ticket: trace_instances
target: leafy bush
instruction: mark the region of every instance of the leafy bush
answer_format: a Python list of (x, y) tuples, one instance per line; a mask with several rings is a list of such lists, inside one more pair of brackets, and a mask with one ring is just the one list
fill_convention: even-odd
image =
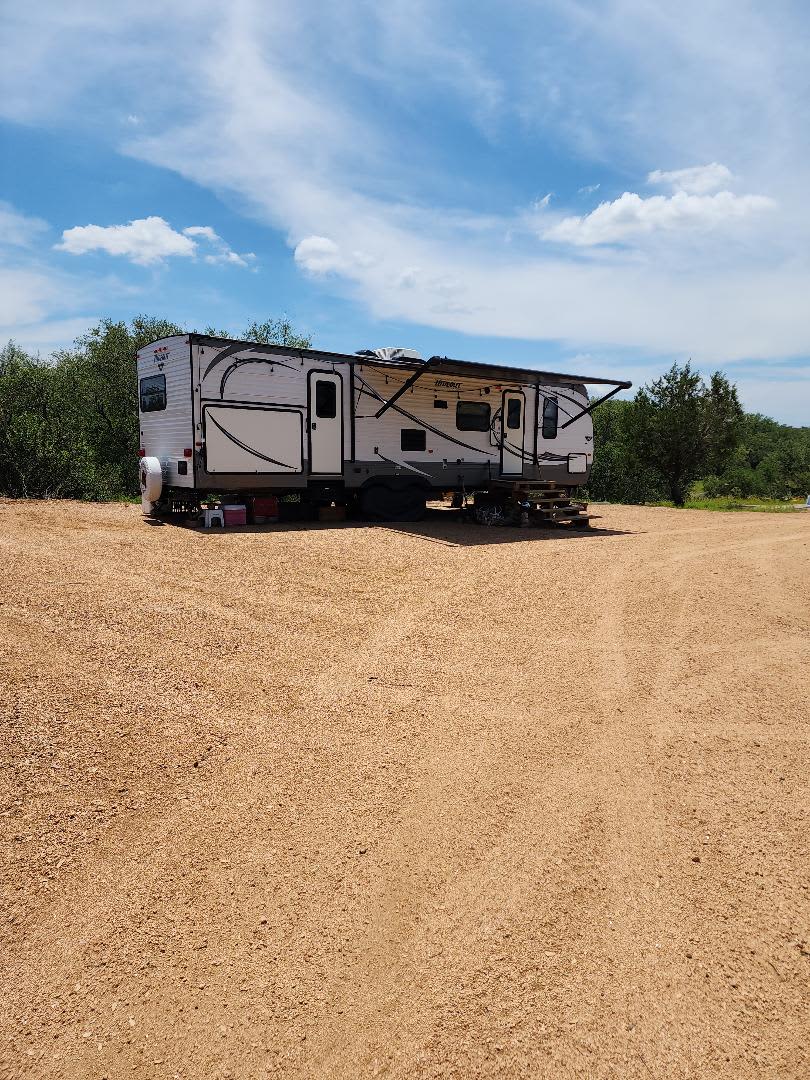
[(633, 401), (610, 401), (594, 410), (594, 465), (586, 492), (591, 499), (631, 503), (670, 501), (683, 506), (693, 491), (709, 498), (754, 498), (780, 500), (806, 496), (810, 489), (810, 428), (793, 428), (756, 414), (745, 414), (739, 404), (735, 387), (718, 371), (707, 384), (689, 366), (675, 366), (659, 379), (639, 390)]

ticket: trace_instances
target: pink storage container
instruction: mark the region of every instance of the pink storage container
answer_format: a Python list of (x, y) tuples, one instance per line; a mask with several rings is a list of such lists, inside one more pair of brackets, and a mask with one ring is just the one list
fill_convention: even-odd
[(225, 525), (230, 526), (246, 525), (247, 521), (247, 516), (245, 504), (229, 504), (222, 507), (224, 515)]

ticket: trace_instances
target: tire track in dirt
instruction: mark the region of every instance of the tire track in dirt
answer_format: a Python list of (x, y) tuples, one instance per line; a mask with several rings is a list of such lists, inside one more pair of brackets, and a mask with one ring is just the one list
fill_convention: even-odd
[[(625, 746), (633, 758), (626, 756), (617, 788), (628, 792), (612, 810), (621, 860), (628, 872), (628, 901), (635, 900), (620, 941), (624, 958), (621, 982), (627, 989), (627, 1031), (632, 1034), (625, 1056), (630, 1061), (632, 1044), (645, 1046), (643, 1062), (655, 1076), (661, 1074), (666, 1058), (677, 1048), (679, 1061), (700, 1071), (702, 1058), (696, 1047), (712, 1045), (728, 1023), (712, 1009), (694, 1018), (691, 1028), (674, 1027), (669, 1018), (650, 1008), (650, 984), (659, 983), (653, 1001), (665, 996), (688, 997), (693, 966), (684, 962), (672, 964), (654, 950), (665, 950), (689, 960), (693, 954), (689, 950), (703, 940), (704, 928), (690, 906), (690, 889), (679, 886), (680, 879), (688, 879), (685, 857), (680, 872), (663, 838), (672, 832), (672, 800), (667, 788), (668, 745), (682, 743), (692, 727), (677, 704), (694, 677), (695, 612), (718, 573), (716, 561), (739, 557), (740, 553), (766, 551), (759, 538), (713, 548), (712, 559), (700, 560), (690, 578), (679, 575), (652, 581), (644, 593), (665, 600), (661, 607), (674, 615), (668, 623), (666, 638), (657, 644), (651, 634), (648, 647), (657, 658), (648, 679), (648, 689), (640, 685), (636, 691), (645, 710), (634, 733), (625, 735)], [(637, 875), (645, 856), (657, 855), (657, 878)], [(735, 1042), (738, 1056), (747, 1036), (740, 1031), (734, 1040), (726, 1030), (729, 1049)], [(638, 636), (637, 624), (625, 637)], [(666, 894), (658, 886), (671, 882)], [(692, 863), (700, 863), (698, 856), (691, 856)], [(702, 552), (693, 552), (695, 562)]]
[[(96, 867), (84, 890), (84, 900), (79, 882), (69, 905), (86, 913), (88, 926), (93, 926), (93, 940), (113, 939), (122, 928), (121, 909), (126, 910), (129, 896), (120, 894), (121, 866), (140, 866), (138, 879), (127, 886), (128, 892), (153, 893), (166, 869), (165, 865), (150, 859), (149, 852), (166, 841), (163, 824), (156, 820), (152, 829), (147, 829), (139, 844), (129, 840), (126, 849), (116, 850), (114, 840), (106, 854), (100, 850), (101, 871)], [(377, 627), (369, 636), (354, 660), (354, 667), (361, 673), (374, 664), (378, 669), (382, 650), (389, 652), (408, 634), (409, 618), (399, 614), (382, 616)], [(198, 848), (200, 838), (208, 833), (211, 818), (222, 828), (227, 822), (221, 819), (224, 805), (216, 800), (208, 805), (193, 804), (174, 811), (173, 837), (191, 837), (191, 843), (186, 845), (186, 856)], [(298, 711), (311, 712), (319, 706), (319, 691), (325, 690), (333, 698), (338, 681), (351, 682), (351, 676), (338, 676), (339, 665), (333, 665), (310, 680), (306, 701), (299, 690)], [(235, 765), (221, 773), (220, 784), (223, 791), (242, 790), (242, 797), (235, 811), (243, 816), (255, 800), (255, 784), (248, 780), (250, 772), (241, 765)], [(68, 970), (79, 972), (82, 956), (93, 942), (85, 935), (70, 935), (68, 948), (61, 961)], [(45, 940), (70, 918), (70, 910), (56, 910), (41, 936)], [(104, 902), (93, 902), (92, 897), (105, 896)], [(201, 811), (207, 820), (199, 821)]]
[[(162, 560), (151, 606), (137, 598), (124, 615), (89, 606), (102, 659), (87, 679), (114, 683), (148, 656), (149, 635), (138, 637), (143, 615), (156, 621), (188, 592), (188, 615), (166, 629), (171, 648), (209, 669), (207, 689), (216, 692), (224, 748), (162, 792), (152, 786), (156, 757), (145, 751), (142, 764), (155, 805), (135, 808), (87, 848), (86, 866), (58, 880), (53, 899), (22, 923), (3, 985), (8, 999), (6, 1074), (50, 1077), (155, 1076), (411, 1077), (727, 1075), (801, 1075), (798, 1020), (776, 1037), (772, 1010), (798, 1016), (793, 967), (772, 948), (764, 899), (778, 897), (780, 933), (797, 923), (800, 897), (776, 881), (800, 820), (798, 777), (795, 792), (756, 786), (749, 757), (733, 743), (736, 803), (716, 794), (717, 742), (704, 734), (699, 757), (682, 749), (698, 723), (717, 725), (711, 693), (729, 648), (742, 647), (770, 608), (748, 604), (776, 591), (775, 631), (794, 642), (801, 629), (782, 586), (751, 575), (738, 581), (731, 556), (720, 554), (739, 593), (733, 641), (718, 644), (695, 602), (695, 582), (666, 568), (684, 541), (658, 521), (705, 520), (714, 545), (711, 516), (625, 509), (606, 513), (639, 525), (637, 534), (434, 548), (426, 565), (423, 539), (375, 530), (227, 536), (205, 549), (215, 589), (231, 581), (235, 599), (207, 598), (181, 571), (199, 548), (193, 533), (143, 536), (133, 516), (131, 552)], [(712, 797), (740, 818), (716, 857), (741, 893), (745, 931), (759, 950), (744, 1001), (722, 981), (730, 970), (726, 891), (702, 849), (704, 869), (690, 862), (697, 828), (683, 818), (688, 797), (716, 835), (705, 801)], [(758, 812), (765, 792), (795, 830), (761, 858), (765, 888), (734, 876), (743, 852), (762, 837)], [(56, 665), (68, 668), (85, 623), (59, 606), (52, 614), (67, 643)], [(718, 966), (705, 980), (683, 953), (697, 927)], [(92, 526), (85, 565), (105, 564), (113, 529), (96, 537)], [(697, 673), (702, 691), (692, 714), (679, 706)], [(767, 956), (787, 975), (778, 993), (768, 981)], [(714, 603), (720, 597), (705, 566), (697, 584)], [(773, 672), (790, 672), (784, 650), (767, 653)], [(168, 682), (151, 701), (176, 711)], [(788, 758), (774, 741), (768, 760), (786, 772)], [(29, 637), (9, 673), (16, 673), (37, 640)], [(724, 1062), (732, 1031), (743, 1056)], [(134, 667), (127, 667), (121, 636), (128, 635)], [(750, 713), (733, 730), (752, 730)], [(124, 553), (123, 574), (138, 580)]]

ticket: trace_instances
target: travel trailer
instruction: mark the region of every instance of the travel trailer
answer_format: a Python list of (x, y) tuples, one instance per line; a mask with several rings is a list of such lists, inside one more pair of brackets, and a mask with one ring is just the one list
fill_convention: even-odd
[[(137, 356), (139, 403), (141, 490), (145, 512), (158, 514), (194, 510), (207, 495), (240, 497), (297, 494), (306, 502), (356, 506), (362, 515), (384, 520), (408, 520), (420, 517), (432, 492), (472, 493), (494, 487), (522, 489), (535, 482), (569, 493), (587, 482), (594, 456), (591, 410), (630, 382), (434, 357), (424, 360), (410, 350), (382, 349), (350, 355), (189, 334), (164, 338), (141, 349)], [(602, 387), (603, 397), (590, 401), (587, 385)]]

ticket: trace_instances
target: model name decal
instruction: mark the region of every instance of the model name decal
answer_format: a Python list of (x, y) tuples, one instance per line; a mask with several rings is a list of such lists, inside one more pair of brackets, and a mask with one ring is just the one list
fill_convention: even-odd
[(457, 390), (461, 390), (461, 383), (457, 381), (450, 381), (438, 378), (434, 382), (435, 387), (439, 387), (448, 389)]

